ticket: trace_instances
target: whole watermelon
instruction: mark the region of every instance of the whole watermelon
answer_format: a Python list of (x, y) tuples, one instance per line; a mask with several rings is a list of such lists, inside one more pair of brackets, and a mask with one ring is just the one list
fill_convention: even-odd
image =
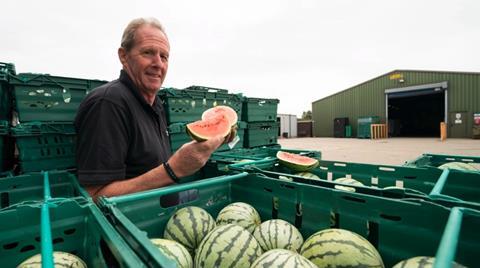
[(226, 225), (218, 226), (206, 236), (199, 246), (196, 253), (194, 262), (196, 267), (209, 268), (229, 267), (232, 268), (249, 268), (258, 257), (263, 253), (261, 248), (251, 233), (239, 226), (234, 224), (228, 224)]
[(384, 265), (380, 255), (373, 245), (360, 235), (350, 231), (342, 229), (327, 229), (318, 232), (309, 237), (301, 247), (300, 254), (308, 259), (320, 268), (359, 267), (384, 268)]
[(164, 231), (164, 238), (171, 240), (176, 241), (185, 246), (192, 256), (195, 254), (195, 250), (206, 235), (216, 227), (215, 221), (211, 215), (205, 210), (199, 207), (189, 206), (190, 207), (185, 207), (175, 212), (168, 221)]

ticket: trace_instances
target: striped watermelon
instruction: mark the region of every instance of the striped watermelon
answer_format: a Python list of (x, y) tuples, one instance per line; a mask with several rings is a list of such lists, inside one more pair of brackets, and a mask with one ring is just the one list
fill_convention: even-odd
[(302, 246), (300, 253), (305, 257), (314, 263), (320, 268), (329, 267), (360, 267), (383, 268), (384, 265), (380, 255), (373, 245), (370, 244), (366, 239), (355, 233), (344, 229), (327, 229), (318, 232), (309, 237)]
[(300, 176), (306, 179), (318, 180), (322, 180), (318, 176), (312, 173), (308, 172), (301, 172), (294, 175), (299, 176)]
[(297, 253), (289, 250), (281, 249), (273, 249), (263, 254), (253, 263), (252, 268), (267, 268), (265, 267), (272, 268), (317, 268), (317, 266), (304, 257)]
[[(364, 184), (354, 179), (350, 178), (342, 177), (343, 178), (338, 178), (334, 180), (334, 182), (346, 184), (349, 184), (357, 186), (364, 186)], [(343, 190), (346, 191), (355, 192), (355, 188), (354, 187), (350, 187), (339, 185), (335, 185), (335, 189)]]
[(437, 167), (440, 169), (453, 169), (467, 171), (479, 171), (479, 169), (468, 163), (460, 162), (448, 162)]
[(216, 225), (214, 219), (208, 212), (201, 208), (193, 206), (185, 207), (176, 211), (168, 221), (164, 231), (164, 238), (178, 242), (185, 246), (192, 256), (195, 254), (195, 250), (202, 240), (210, 231), (214, 229)]
[(258, 257), (262, 255), (262, 250), (258, 243), (250, 232), (237, 225), (231, 224), (218, 226), (206, 236), (199, 246), (196, 253), (194, 262), (196, 267), (207, 268), (227, 267), (232, 268), (249, 268)]
[[(398, 263), (394, 266), (391, 268), (433, 268), (433, 266), (435, 259), (434, 257), (418, 256), (420, 257), (415, 257), (404, 260)], [(465, 266), (458, 264), (455, 261), (451, 267), (454, 268), (464, 268)]]
[(278, 177), (280, 180), (288, 181), (292, 181), (294, 180), (290, 177), (284, 176), (282, 175)]
[(165, 239), (155, 238), (150, 240), (165, 256), (171, 259), (176, 262), (176, 267), (181, 268), (193, 268), (193, 261), (191, 256), (187, 249), (181, 244), (175, 241)]
[[(87, 266), (84, 261), (77, 256), (67, 252), (57, 251), (53, 252), (54, 264), (55, 267), (61, 267), (82, 268), (86, 268)], [(17, 266), (17, 268), (42, 268), (41, 258), (41, 254), (37, 254), (29, 258)]]
[(303, 243), (303, 238), (301, 234), (295, 226), (286, 221), (279, 219), (273, 219), (264, 222), (258, 227), (255, 230), (253, 234), (256, 239), (264, 251), (280, 248), (281, 249), (285, 249), (297, 252), (300, 248)]
[(216, 220), (216, 224), (218, 225), (232, 224), (236, 224), (246, 229), (251, 233), (253, 232), (255, 228), (261, 224), (261, 220), (259, 215), (257, 211), (250, 205), (246, 203), (241, 202), (237, 202), (228, 205), (221, 210), (218, 215)]

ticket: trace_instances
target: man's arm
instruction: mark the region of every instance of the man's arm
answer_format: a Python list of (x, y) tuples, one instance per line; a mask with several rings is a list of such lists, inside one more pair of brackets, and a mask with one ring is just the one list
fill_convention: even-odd
[[(121, 195), (148, 190), (166, 186), (174, 183), (166, 171), (163, 164), (141, 175), (131, 179), (115, 181), (105, 185), (86, 186), (85, 188), (95, 201), (100, 196), (108, 196), (106, 197)], [(193, 174), (205, 165), (212, 153), (225, 141), (225, 137), (219, 137), (203, 142), (197, 142), (193, 141), (183, 145), (168, 161), (170, 166), (178, 178)], [(228, 140), (232, 139), (228, 136)]]

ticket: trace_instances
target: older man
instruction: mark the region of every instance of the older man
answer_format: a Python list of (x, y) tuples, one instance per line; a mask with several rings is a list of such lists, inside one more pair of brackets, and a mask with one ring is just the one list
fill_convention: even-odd
[(91, 92), (80, 105), (75, 122), (77, 133), (77, 155), (78, 179), (94, 199), (100, 196), (116, 196), (161, 187), (175, 183), (182, 177), (193, 174), (204, 165), (212, 153), (224, 142), (226, 138), (220, 137), (203, 142), (191, 142), (182, 146), (175, 154), (171, 155), (165, 113), (157, 94), (165, 78), (168, 69), (170, 45), (162, 25), (155, 19), (139, 18), (129, 23), (122, 36), (121, 46), (118, 50), (118, 55), (123, 68), (118, 79), (104, 85)]

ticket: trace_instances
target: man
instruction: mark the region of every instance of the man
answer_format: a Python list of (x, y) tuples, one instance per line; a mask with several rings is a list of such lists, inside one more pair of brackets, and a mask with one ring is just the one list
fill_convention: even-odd
[(75, 121), (77, 135), (77, 157), (78, 179), (95, 201), (100, 196), (116, 196), (165, 186), (178, 182), (179, 178), (193, 174), (204, 165), (212, 153), (226, 140), (223, 136), (203, 142), (191, 142), (184, 145), (171, 156), (165, 114), (157, 93), (165, 78), (168, 68), (170, 46), (163, 27), (156, 19), (145, 19), (141, 18), (131, 21), (123, 33), (121, 46), (118, 50), (118, 56), (123, 67), (119, 78), (98, 88), (90, 93), (80, 105)]

